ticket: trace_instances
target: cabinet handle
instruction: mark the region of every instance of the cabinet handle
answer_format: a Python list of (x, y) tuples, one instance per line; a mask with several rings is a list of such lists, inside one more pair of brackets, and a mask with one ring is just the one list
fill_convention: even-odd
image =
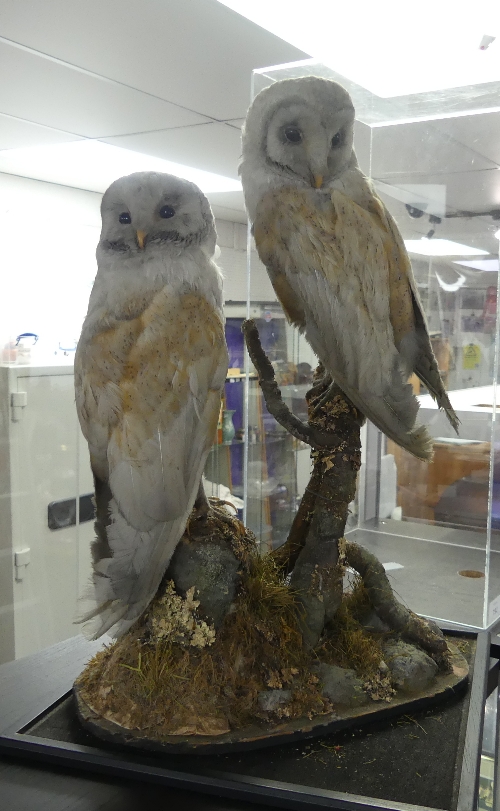
[(22, 418), (23, 414), (23, 410), (27, 405), (27, 392), (12, 392), (11, 395), (10, 406), (11, 404), (11, 420), (14, 422), (19, 422)]

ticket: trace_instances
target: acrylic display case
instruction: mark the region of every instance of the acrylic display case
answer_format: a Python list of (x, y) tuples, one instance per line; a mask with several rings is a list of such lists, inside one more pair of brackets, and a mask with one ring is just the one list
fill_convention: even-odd
[[(352, 95), (356, 110), (355, 146), (361, 166), (398, 223), (408, 247), (441, 373), (462, 425), (457, 438), (417, 380), (412, 381), (421, 404), (420, 416), (435, 440), (434, 461), (428, 465), (413, 459), (368, 423), (362, 430), (362, 465), (346, 533), (375, 554), (384, 565), (398, 597), (414, 611), (469, 630), (463, 636), (477, 642), (471, 687), (466, 702), (449, 702), (447, 727), (441, 709), (414, 717), (383, 730), (375, 759), (371, 737), (346, 733), (341, 741), (278, 747), (246, 758), (239, 752), (212, 760), (130, 755), (92, 738), (77, 722), (70, 691), (75, 676), (99, 645), (76, 637), (72, 622), (78, 595), (90, 574), (89, 547), (93, 534), (90, 469), (74, 408), (71, 347), (59, 342), (51, 361), (15, 357), (17, 348), (8, 341), (0, 365), (0, 555), (7, 564), (0, 569), (0, 666), (6, 689), (0, 698), (0, 751), (62, 765), (181, 788), (288, 808), (396, 809), (452, 808), (461, 811), (477, 807), (483, 714), (486, 698), (498, 681), (499, 649), (482, 630), (500, 620), (500, 468), (496, 422), (496, 385), (498, 377), (497, 297), (500, 190), (497, 178), (500, 125), (499, 85), (467, 88), (395, 98), (380, 98), (312, 61), (259, 70), (253, 76), (253, 94), (276, 80), (312, 74), (338, 79)], [(310, 448), (288, 434), (267, 412), (256, 374), (246, 355), (241, 328), (244, 318), (254, 317), (285, 401), (295, 416), (307, 420), (305, 395), (311, 385), (317, 359), (302, 336), (288, 324), (249, 236), (246, 251), (238, 224), (239, 244), (219, 259), (229, 283), (232, 274), (240, 274), (237, 294), (226, 294), (226, 335), (230, 359), (218, 430), (204, 470), (207, 494), (229, 501), (256, 536), (263, 553), (284, 543), (311, 473)], [(401, 766), (403, 742), (412, 772), (410, 780)], [(408, 733), (404, 723), (421, 730), (423, 738)], [(94, 270), (86, 254), (87, 287)], [(398, 771), (407, 792), (399, 794)], [(435, 777), (424, 770), (438, 764)], [(237, 244), (235, 222), (230, 244)]]
[[(355, 145), (360, 165), (395, 218), (407, 243), (441, 373), (461, 423), (459, 438), (415, 379), (421, 416), (435, 440), (433, 464), (421, 463), (387, 440), (369, 423), (363, 430), (363, 463), (347, 529), (384, 563), (399, 597), (417, 612), (452, 623), (483, 629), (500, 618), (500, 445), (496, 417), (496, 383), (498, 376), (498, 320), (497, 316), (498, 232), (500, 225), (500, 176), (498, 169), (500, 134), (499, 86), (494, 84), (393, 98), (380, 98), (323, 66), (310, 61), (255, 71), (252, 94), (276, 80), (313, 74), (337, 79), (350, 91), (356, 108)], [(74, 414), (72, 356), (95, 270), (94, 254), (100, 224), (97, 195), (61, 188), (46, 218), (55, 221), (70, 209), (75, 230), (69, 235), (82, 246), (74, 280), (67, 281), (65, 242), (58, 250), (36, 238), (36, 254), (8, 254), (11, 270), (0, 306), (1, 323), (0, 392), (0, 553), (4, 562), (0, 575), (0, 662), (20, 657), (72, 636), (77, 595), (90, 574), (89, 546), (93, 533), (90, 503), (92, 484), (85, 446)], [(317, 360), (305, 340), (287, 321), (243, 223), (217, 222), (226, 293), (226, 334), (230, 359), (219, 428), (205, 468), (208, 494), (230, 499), (265, 551), (283, 544), (311, 474), (310, 448), (289, 435), (266, 411), (257, 378), (245, 353), (241, 326), (245, 316), (255, 318), (284, 399), (296, 416), (306, 420), (305, 398)], [(1, 193), (10, 231), (20, 226), (28, 197), (31, 205), (48, 207), (39, 184), (23, 179), (17, 199), (7, 180)], [(26, 329), (41, 333), (36, 346), (28, 338), (15, 347), (16, 337)]]
[[(418, 460), (389, 441), (369, 422), (363, 430), (363, 463), (348, 525), (349, 534), (379, 557), (389, 574), (398, 596), (415, 611), (440, 620), (481, 628), (500, 618), (500, 465), (496, 405), (498, 370), (497, 280), (500, 215), (500, 182), (498, 171), (500, 124), (499, 83), (382, 99), (311, 59), (254, 72), (252, 96), (277, 80), (313, 75), (335, 79), (351, 93), (356, 111), (355, 146), (360, 166), (397, 222), (408, 248), (442, 377), (461, 424), (458, 438), (417, 379), (411, 380), (420, 402), (419, 420), (427, 425), (436, 445), (431, 465)], [(252, 526), (266, 546), (280, 544), (307, 483), (310, 469), (309, 450), (283, 434), (262, 404), (252, 379), (248, 380), (249, 427), (257, 423), (262, 442), (261, 481), (268, 481), (267, 512), (263, 509), (260, 526)], [(277, 378), (295, 413), (305, 417), (304, 396), (316, 361), (305, 340), (285, 322), (275, 299), (262, 302), (256, 295), (249, 304), (276, 370)], [(251, 492), (255, 461), (247, 465), (247, 498)], [(250, 278), (255, 271), (255, 247), (249, 261)], [(284, 451), (274, 450), (279, 437)]]

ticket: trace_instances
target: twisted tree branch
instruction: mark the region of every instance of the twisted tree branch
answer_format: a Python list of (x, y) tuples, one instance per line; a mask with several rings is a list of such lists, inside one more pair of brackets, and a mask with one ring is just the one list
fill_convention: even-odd
[(291, 435), (317, 449), (326, 448), (334, 448), (341, 442), (340, 437), (333, 433), (324, 433), (304, 423), (292, 413), (281, 397), (281, 392), (276, 382), (273, 368), (262, 347), (255, 321), (252, 319), (243, 321), (242, 330), (250, 357), (258, 373), (260, 384), (268, 411)]
[[(317, 643), (326, 622), (332, 622), (342, 596), (342, 578), (343, 566), (339, 558), (339, 539), (343, 537), (349, 502), (354, 498), (357, 471), (360, 464), (360, 449), (359, 430), (363, 417), (339, 389), (324, 378), (318, 382), (324, 369), (318, 369), (316, 376), (317, 384), (306, 394), (310, 423), (306, 425), (292, 414), (282, 399), (272, 366), (261, 345), (254, 320), (246, 320), (242, 326), (249, 354), (259, 374), (259, 380), (269, 413), (290, 433), (313, 447), (314, 470), (285, 544), (271, 553), (280, 569), (291, 574), (291, 583), (300, 595), (304, 610), (302, 619), (304, 642), (312, 647)], [(437, 657), (447, 650), (446, 640), (436, 624), (418, 616), (396, 600), (383, 566), (373, 554), (351, 541), (345, 541), (345, 560), (361, 577), (375, 613), (392, 629)], [(315, 421), (327, 428), (326, 432), (315, 426)], [(330, 390), (330, 396), (325, 400), (325, 388)]]

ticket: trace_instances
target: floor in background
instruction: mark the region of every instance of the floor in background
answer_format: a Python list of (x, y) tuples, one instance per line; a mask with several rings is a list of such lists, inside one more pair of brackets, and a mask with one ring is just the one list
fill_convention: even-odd
[[(486, 560), (484, 531), (463, 530), (414, 522), (403, 522), (387, 519), (378, 523), (373, 522), (348, 533), (347, 538), (355, 541), (376, 555), (383, 564), (399, 564), (399, 568), (389, 566), (387, 573), (396, 594), (401, 601), (417, 613), (447, 621), (475, 627), (484, 627), (484, 602), (488, 604), (488, 622), (494, 618), (491, 611), (498, 607), (494, 600), (500, 595), (500, 551), (492, 550), (490, 556), (489, 596), (485, 597), (486, 577), (467, 577), (460, 575), (459, 571), (470, 570), (484, 573)], [(499, 540), (496, 536), (492, 542), (492, 547), (499, 547)]]

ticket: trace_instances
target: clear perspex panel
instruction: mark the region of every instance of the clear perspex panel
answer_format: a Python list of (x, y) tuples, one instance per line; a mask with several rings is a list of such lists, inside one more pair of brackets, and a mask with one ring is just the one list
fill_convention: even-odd
[[(455, 254), (415, 253), (422, 245), (410, 245), (414, 270), (443, 377), (462, 424), (458, 440), (421, 388), (421, 420), (427, 423), (436, 441), (434, 462), (429, 466), (418, 462), (393, 445), (369, 424), (363, 432), (363, 465), (348, 528), (385, 563), (398, 595), (417, 612), (482, 628), (500, 613), (498, 559), (500, 464), (495, 464), (496, 430), (498, 240), (494, 236), (500, 225), (490, 214), (500, 207), (498, 85), (487, 85), (395, 99), (380, 99), (323, 67), (310, 63), (266, 70), (254, 74), (254, 92), (280, 78), (316, 73), (337, 78), (351, 91), (357, 110), (356, 147), (360, 163), (397, 221), (406, 240), (450, 240), (460, 245)], [(24, 656), (74, 635), (80, 629), (73, 624), (78, 595), (89, 580), (93, 481), (74, 406), (73, 357), (95, 272), (95, 249), (100, 232), (99, 194), (4, 174), (0, 188), (0, 220), (5, 268), (0, 303), (0, 662)], [(306, 420), (305, 396), (317, 361), (304, 339), (287, 322), (254, 247), (247, 247), (246, 225), (218, 220), (219, 263), (224, 272), (226, 331), (230, 360), (217, 436), (205, 467), (207, 493), (231, 502), (257, 537), (263, 552), (284, 542), (311, 472), (310, 449), (287, 434), (269, 415), (245, 353), (241, 325), (245, 317), (254, 317), (286, 402), (296, 415)], [(43, 219), (30, 225), (30, 240), (25, 235), (26, 210), (43, 211)]]
[[(362, 431), (363, 463), (347, 529), (350, 536), (372, 551), (383, 562), (399, 598), (415, 611), (434, 618), (477, 627), (486, 627), (500, 617), (500, 463), (494, 452), (500, 441), (496, 424), (496, 383), (498, 376), (498, 321), (497, 317), (498, 237), (494, 237), (500, 226), (500, 180), (498, 176), (500, 112), (498, 83), (382, 99), (323, 65), (309, 61), (259, 70), (253, 74), (253, 95), (277, 80), (313, 75), (336, 79), (351, 93), (356, 110), (355, 147), (360, 164), (398, 224), (408, 248), (441, 374), (461, 424), (458, 438), (417, 378), (410, 379), (420, 403), (419, 420), (427, 425), (434, 440), (434, 461), (426, 465), (389, 441), (369, 422)], [(268, 414), (251, 378), (248, 383), (250, 436), (255, 425), (262, 445), (258, 463), (262, 472), (260, 525), (253, 525), (265, 547), (281, 544), (311, 472), (309, 449), (284, 434)], [(316, 361), (304, 338), (286, 324), (274, 296), (264, 303), (254, 296), (250, 303), (282, 389), (294, 412), (305, 418), (305, 396)], [(253, 456), (248, 466), (248, 513), (254, 523), (258, 516), (251, 511), (252, 480), (256, 468)], [(250, 278), (256, 273), (254, 248), (249, 265)]]

